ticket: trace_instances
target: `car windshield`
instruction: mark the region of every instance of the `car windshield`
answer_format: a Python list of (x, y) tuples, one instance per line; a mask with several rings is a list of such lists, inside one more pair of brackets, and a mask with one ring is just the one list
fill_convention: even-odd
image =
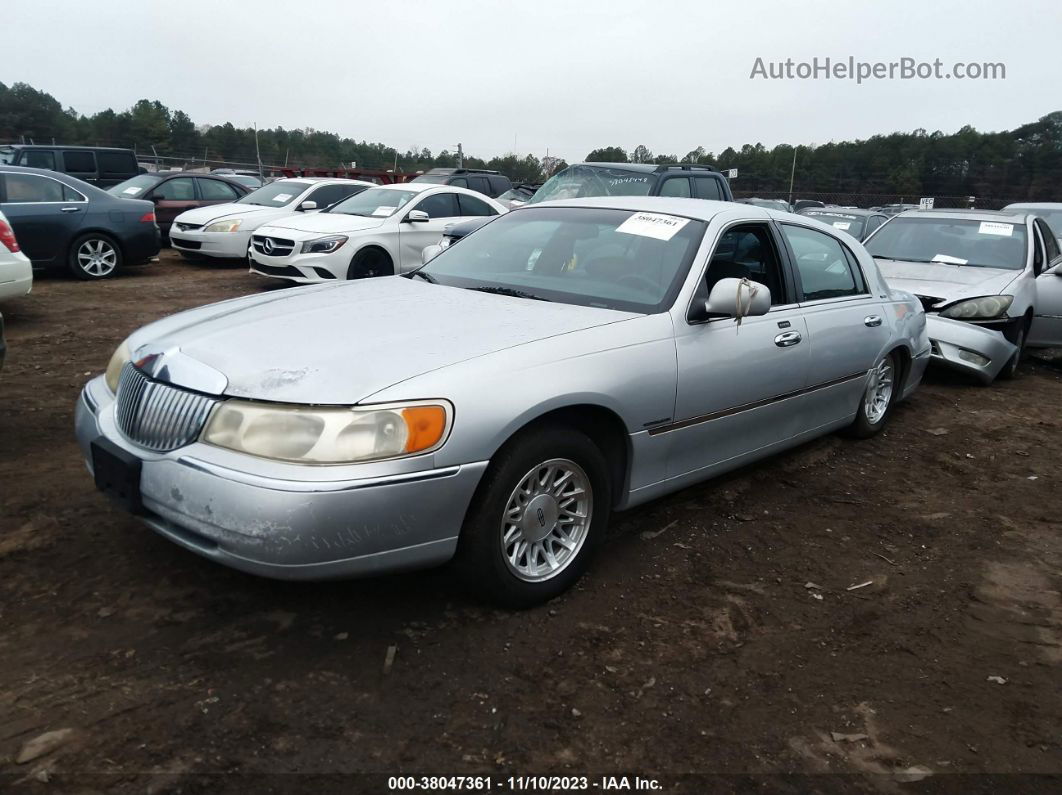
[(805, 215), (849, 234), (857, 239), (861, 238), (866, 222), (866, 217), (842, 213), (814, 211), (805, 211)]
[(648, 196), (654, 180), (654, 174), (612, 167), (577, 165), (568, 168), (549, 178), (527, 203), (532, 204), (553, 200), (603, 196)]
[(704, 222), (665, 214), (610, 209), (545, 207), (527, 208), (499, 217), (432, 259), (419, 273), (430, 281), (450, 286), (579, 305), (646, 313), (662, 311), (672, 304), (703, 235)]
[(237, 200), (237, 203), (248, 204), (271, 207), (282, 207), (290, 204), (313, 183), (283, 180), (271, 183), (251, 192)]
[(360, 216), (377, 217), (387, 217), (393, 214), (399, 209), (420, 193), (420, 191), (383, 188), (370, 188), (346, 199), (331, 207), (327, 212)]
[(1015, 270), (1024, 269), (1026, 260), (1026, 230), (1024, 224), (1006, 221), (900, 216), (881, 227), (864, 245), (873, 256), (910, 262), (936, 263)]
[(152, 174), (142, 174), (124, 181), (106, 189), (109, 194), (122, 198), (136, 198), (153, 187), (160, 180), (159, 176)]
[(1027, 213), (1038, 216), (1046, 222), (1056, 237), (1062, 238), (1062, 209), (1050, 209), (1042, 207), (1027, 206), (1021, 205), (1013, 205), (1006, 208), (1004, 211), (1013, 211)]
[(237, 182), (250, 187), (258, 187), (262, 184), (260, 179), (256, 177), (248, 175), (225, 175), (229, 180)]

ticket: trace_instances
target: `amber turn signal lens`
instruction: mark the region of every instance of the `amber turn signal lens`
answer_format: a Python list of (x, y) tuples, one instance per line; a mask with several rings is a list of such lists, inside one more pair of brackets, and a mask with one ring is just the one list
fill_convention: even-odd
[(406, 423), (408, 432), (405, 453), (413, 453), (433, 447), (440, 441), (446, 429), (447, 414), (443, 406), (429, 405), (402, 409), (402, 416)]

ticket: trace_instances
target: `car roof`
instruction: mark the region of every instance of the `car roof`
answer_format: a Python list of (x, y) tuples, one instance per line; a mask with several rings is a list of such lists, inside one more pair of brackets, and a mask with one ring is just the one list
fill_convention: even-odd
[(1023, 208), (1036, 209), (1062, 209), (1062, 202), (1016, 202), (1003, 207), (1003, 211), (1023, 209)]
[(719, 170), (711, 166), (699, 164), (669, 163), (660, 164), (650, 163), (591, 162), (578, 162), (570, 165), (576, 166), (609, 168), (644, 173), (661, 173), (673, 169), (678, 170), (703, 172), (719, 174)]
[(0, 148), (36, 150), (82, 150), (95, 151), (118, 152), (133, 152), (132, 148), (118, 147), (111, 147), (80, 145), (42, 144), (2, 144)]
[(972, 220), (994, 222), (1004, 221), (1025, 222), (1035, 214), (1029, 213), (988, 210), (950, 209), (905, 210), (894, 218), (931, 217), (949, 220)]
[(848, 215), (859, 216), (884, 215), (881, 211), (872, 210), (861, 208), (821, 207), (807, 207), (797, 214), (806, 215)]
[[(636, 212), (651, 212), (675, 215), (709, 222), (713, 217), (722, 212), (740, 209), (744, 213), (749, 213), (751, 217), (767, 218), (769, 213), (788, 216), (793, 214), (775, 211), (753, 205), (722, 201), (686, 198), (651, 196), (601, 196), (573, 199), (553, 200), (530, 205), (530, 209), (544, 207), (573, 207), (626, 210)], [(522, 212), (525, 208), (517, 208)]]

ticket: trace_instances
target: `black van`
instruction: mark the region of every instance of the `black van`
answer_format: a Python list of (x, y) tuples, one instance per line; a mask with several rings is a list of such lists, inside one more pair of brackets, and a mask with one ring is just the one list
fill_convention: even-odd
[(130, 149), (80, 146), (14, 144), (0, 147), (0, 164), (15, 165), (61, 172), (102, 188), (110, 187), (137, 175), (140, 171), (134, 152)]
[(492, 198), (496, 198), (512, 188), (509, 178), (496, 171), (484, 169), (462, 168), (433, 168), (411, 180), (413, 182), (426, 182), (460, 187), (479, 192)]
[(710, 200), (734, 201), (729, 183), (722, 173), (712, 166), (693, 164), (648, 164), (586, 162), (572, 165), (556, 174), (544, 183), (527, 203), (532, 204), (550, 200), (604, 196), (657, 196), (694, 198)]

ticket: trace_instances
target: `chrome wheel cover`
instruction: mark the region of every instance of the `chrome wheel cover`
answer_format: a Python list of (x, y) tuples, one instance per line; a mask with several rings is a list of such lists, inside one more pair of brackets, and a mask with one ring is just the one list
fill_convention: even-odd
[(871, 370), (869, 380), (864, 399), (864, 413), (867, 420), (871, 425), (877, 425), (884, 417), (890, 404), (893, 393), (894, 383), (894, 366), (890, 357), (885, 357), (876, 367)]
[(557, 576), (577, 557), (586, 539), (592, 518), (593, 496), (589, 478), (579, 465), (568, 459), (551, 459), (538, 465), (526, 473), (512, 492), (506, 505), (500, 526), (501, 549), (508, 568), (513, 575), (526, 582), (542, 582)]
[(76, 255), (79, 268), (86, 273), (98, 277), (109, 275), (117, 267), (117, 253), (113, 246), (103, 239), (95, 238), (86, 241), (79, 246)]

